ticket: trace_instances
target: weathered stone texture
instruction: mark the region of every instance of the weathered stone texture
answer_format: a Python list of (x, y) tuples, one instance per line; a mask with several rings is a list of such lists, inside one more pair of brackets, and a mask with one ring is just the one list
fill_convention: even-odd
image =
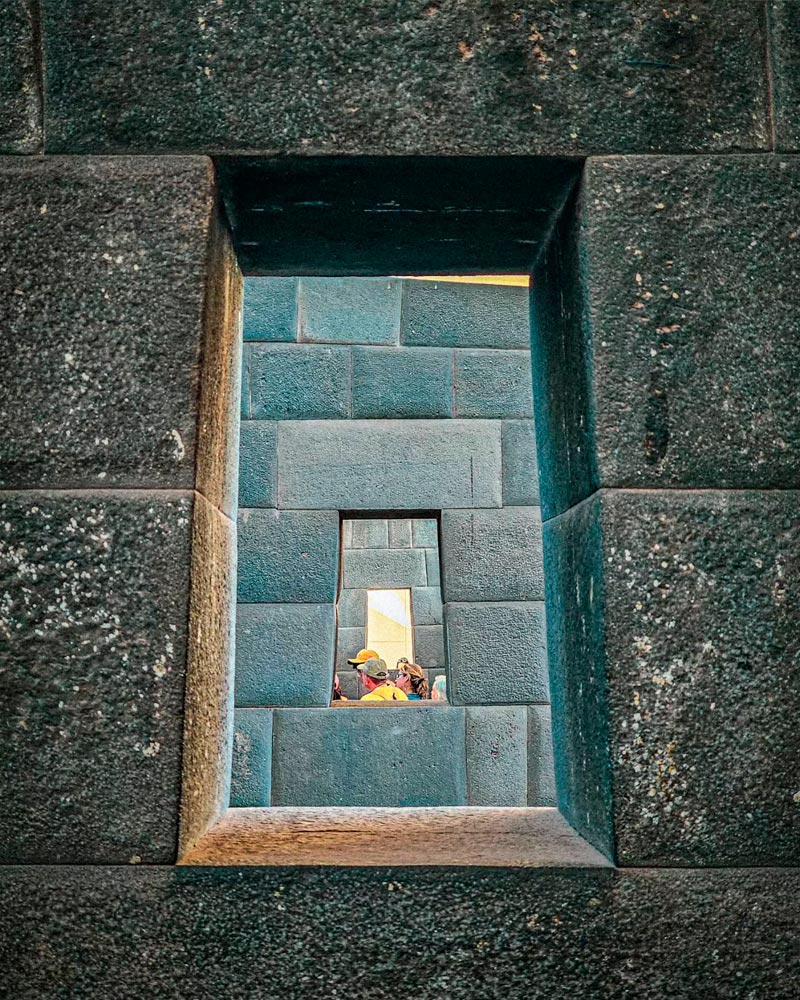
[(502, 426), (503, 506), (536, 506), (540, 505), (538, 466), (536, 446), (535, 428), (532, 420), (504, 420)]
[(527, 790), (527, 711), (525, 707), (512, 706), (494, 707), (475, 706), (466, 708), (466, 739), (468, 804), (472, 806), (524, 806), (528, 805)]
[(279, 425), (278, 506), (308, 509), (426, 509), (448, 507), (498, 507), (501, 502), (500, 422), (482, 421), (387, 420), (383, 421), (285, 421)]
[(135, 857), (152, 864), (171, 864), (175, 860), (181, 767), (189, 592), (192, 499), (188, 494), (162, 493), (42, 493), (0, 494), (0, 591), (6, 595), (1, 618), (5, 649), (0, 661), (3, 712), (0, 763), (3, 809), (0, 821), (3, 864), (101, 863), (125, 864)]
[(444, 282), (429, 282), (407, 281), (404, 288), (401, 340), (404, 344), (431, 347), (515, 348), (529, 349), (528, 289), (516, 286), (498, 286)]
[(242, 416), (261, 420), (332, 419), (350, 416), (351, 357), (349, 348), (317, 345), (250, 343), (245, 348), (244, 363), (247, 370), (246, 392), (242, 400)]
[(400, 310), (402, 282), (396, 279), (382, 278), (352, 278), (319, 277), (301, 279), (299, 287), (300, 340), (321, 343), (394, 345), (399, 341)]
[(441, 806), (466, 804), (464, 710), (437, 705), (406, 705), (333, 710), (283, 709), (276, 711), (272, 785), (274, 805), (319, 806)]
[(297, 279), (288, 277), (250, 277), (245, 280), (245, 288), (243, 314), (243, 336), (245, 340), (280, 342), (295, 342), (298, 336), (297, 321)]
[(444, 630), (442, 624), (433, 624), (427, 625), (415, 624), (414, 631), (414, 654), (416, 662), (425, 669), (444, 669), (446, 662), (444, 639)]
[(230, 804), (234, 807), (265, 807), (270, 805), (271, 795), (271, 780), (273, 709), (239, 708), (234, 713), (231, 795)]
[(354, 348), (353, 353), (353, 416), (360, 418), (450, 418), (453, 414), (453, 360), (451, 351), (426, 349), (402, 348), (379, 350), (367, 348)]
[(554, 751), (551, 720), (551, 709), (549, 705), (530, 705), (527, 710), (527, 805), (534, 807), (551, 807), (557, 805), (554, 766)]
[[(598, 0), (570, 0), (568, 4), (466, 2), (420, 7), (386, 2), (344, 9), (317, 0), (298, 9), (272, 0), (255, 8), (204, 8), (190, 18), (153, 0), (138, 0), (123, 11), (98, 0), (46, 0), (43, 4), (47, 92), (47, 144), (51, 152), (119, 152), (145, 149), (375, 155), (563, 154), (750, 150), (769, 147), (764, 12), (760, 3), (707, 0), (665, 14), (637, 0), (611, 4)], [(138, 29), (143, 22), (152, 25), (159, 44), (142, 48)]]
[(240, 427), (239, 484), (239, 506), (244, 507), (276, 507), (277, 476), (277, 423), (265, 421), (242, 421)]
[(776, 148), (782, 151), (799, 151), (800, 147), (800, 7), (795, 0), (768, 0), (771, 40), (770, 51), (772, 76), (773, 108)]
[(42, 128), (41, 88), (37, 68), (37, 57), (34, 19), (37, 15), (33, 4), (27, 0), (6, 0), (0, 20), (0, 95), (3, 111), (0, 121), (0, 153), (31, 154), (40, 150), (43, 141)]
[(460, 417), (507, 418), (530, 418), (532, 414), (532, 385), (530, 355), (529, 350), (521, 351), (457, 350), (455, 354), (454, 369), (454, 416)]
[(342, 583), (345, 588), (361, 589), (388, 588), (405, 588), (425, 586), (427, 582), (425, 556), (424, 550), (416, 549), (390, 549), (356, 549), (346, 550), (343, 557)]
[(198, 412), (198, 364), (204, 337), (204, 313), (210, 270), (209, 237), (214, 218), (213, 175), (208, 160), (193, 157), (9, 159), (0, 160), (4, 205), (0, 230), (3, 265), (0, 283), (3, 336), (0, 345), (0, 417), (4, 430), (0, 452), (0, 486), (7, 488), (194, 487)]

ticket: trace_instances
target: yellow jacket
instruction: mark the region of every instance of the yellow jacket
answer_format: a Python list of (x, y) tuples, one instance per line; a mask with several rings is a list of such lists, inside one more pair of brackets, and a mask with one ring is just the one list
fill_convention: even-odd
[(363, 696), (359, 700), (384, 701), (397, 701), (408, 700), (406, 694), (398, 688), (384, 684)]

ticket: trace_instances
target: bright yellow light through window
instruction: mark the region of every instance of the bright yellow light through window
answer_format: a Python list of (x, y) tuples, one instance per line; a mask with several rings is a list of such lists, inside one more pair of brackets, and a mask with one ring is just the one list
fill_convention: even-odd
[(389, 589), (385, 590), (368, 590), (367, 595), (367, 622), (366, 647), (378, 652), (392, 669), (400, 658), (405, 657), (410, 661), (414, 662), (413, 635), (413, 626), (411, 612), (411, 591), (407, 589)]

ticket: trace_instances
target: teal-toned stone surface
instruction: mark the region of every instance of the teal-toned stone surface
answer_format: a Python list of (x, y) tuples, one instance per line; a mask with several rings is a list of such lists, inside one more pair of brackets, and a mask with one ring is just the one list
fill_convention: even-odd
[(549, 701), (544, 604), (536, 602), (450, 603), (445, 605), (445, 619), (449, 680), (449, 700), (455, 704), (475, 705), (545, 703)]
[(338, 617), (339, 627), (365, 627), (367, 619), (366, 600), (366, 590), (360, 589), (342, 589), (338, 602)]
[(549, 705), (530, 705), (527, 710), (527, 779), (528, 805), (532, 807), (547, 806), (557, 806), (551, 718), (551, 709)]
[(466, 741), (467, 799), (470, 806), (524, 806), (528, 805), (527, 784), (527, 711), (524, 706), (466, 707)]
[(42, 125), (42, 94), (37, 69), (37, 47), (39, 43), (35, 36), (35, 13), (31, 5), (24, 0), (9, 0), (4, 6), (0, 27), (0, 92), (4, 109), (0, 127), (0, 153), (32, 154), (40, 151), (43, 142)]
[(238, 601), (250, 603), (316, 603), (333, 602), (336, 597), (339, 568), (339, 519), (334, 511), (285, 511), (273, 509), (241, 509), (238, 518)]
[(424, 551), (415, 549), (347, 549), (343, 556), (343, 587), (356, 589), (403, 588), (425, 586), (427, 581)]
[(391, 548), (409, 548), (413, 546), (412, 535), (412, 520), (408, 518), (397, 518), (389, 520), (388, 524), (389, 530), (389, 544)]
[(329, 703), (331, 691), (335, 642), (334, 604), (281, 604), (237, 605), (235, 685), (236, 707), (303, 706), (323, 706)]
[(416, 587), (412, 589), (412, 611), (415, 624), (420, 625), (428, 625), (443, 624), (443, 610), (441, 588), (434, 586), (427, 587)]
[(359, 627), (338, 627), (337, 634), (336, 669), (340, 675), (352, 671), (352, 666), (347, 663), (348, 659), (355, 657), (360, 650), (366, 647), (366, 629), (365, 624)]
[(234, 713), (233, 754), (230, 803), (232, 807), (265, 807), (270, 805), (273, 719), (273, 710), (256, 708), (237, 708)]
[(453, 367), (452, 352), (444, 350), (419, 349), (404, 347), (381, 350), (366, 348), (353, 348), (353, 416), (363, 418), (447, 418), (453, 416)]
[(449, 510), (442, 513), (442, 540), (443, 592), (445, 601), (544, 601), (544, 574), (542, 556), (542, 528), (539, 507), (506, 507), (498, 510)]
[(349, 667), (338, 672), (340, 683), (340, 688), (343, 696), (349, 700), (359, 700), (361, 696), (362, 692), (359, 685), (359, 678), (357, 672)]
[(402, 337), (403, 344), (430, 347), (472, 347), (529, 349), (528, 289), (523, 287), (459, 283), (406, 281), (404, 291)]
[(274, 507), (276, 503), (277, 456), (277, 425), (273, 422), (244, 420), (240, 426), (239, 477), (239, 507)]
[(278, 495), (280, 507), (312, 509), (339, 509), (412, 510), (455, 507), (498, 507), (501, 502), (501, 455), (499, 422), (398, 420), (394, 421), (352, 421), (284, 421), (279, 427)]
[(503, 502), (504, 506), (536, 506), (540, 503), (538, 465), (534, 422), (530, 420), (508, 420), (502, 422), (502, 436)]
[(413, 519), (412, 528), (413, 547), (418, 547), (433, 548), (438, 547), (438, 522), (434, 519)]
[(301, 278), (299, 288), (300, 340), (321, 343), (391, 345), (399, 342), (400, 308), (402, 282), (396, 279), (355, 277), (349, 278)]
[(532, 383), (529, 351), (456, 351), (454, 365), (454, 417), (505, 418), (530, 418), (532, 414)]
[(243, 312), (243, 335), (245, 340), (280, 342), (294, 342), (297, 338), (297, 279), (286, 277), (247, 277), (244, 283)]
[(425, 669), (444, 669), (446, 662), (446, 657), (444, 643), (444, 630), (442, 625), (433, 624), (429, 625), (415, 624), (414, 629), (414, 657), (416, 662)]
[(295, 420), (332, 419), (349, 416), (350, 407), (350, 353), (349, 348), (302, 344), (263, 344), (253, 343), (248, 345), (245, 354), (250, 402), (248, 414), (253, 419)]
[[(464, 710), (428, 704), (410, 706), (323, 710), (279, 710), (275, 716), (273, 763), (273, 804), (284, 806), (445, 806), (466, 805)], [(375, 781), (375, 766), (380, 770), (380, 781)]]
[(388, 547), (388, 525), (386, 519), (374, 518), (353, 519), (348, 522), (351, 526), (351, 541), (347, 548), (373, 548), (384, 549)]
[(440, 552), (438, 548), (425, 550), (426, 568), (427, 583), (429, 587), (441, 587), (441, 573)]

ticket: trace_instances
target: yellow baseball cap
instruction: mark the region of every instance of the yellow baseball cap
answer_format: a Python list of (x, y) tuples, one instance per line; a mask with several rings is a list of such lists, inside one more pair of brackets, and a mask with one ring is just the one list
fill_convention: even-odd
[(371, 659), (378, 659), (379, 655), (376, 651), (364, 648), (360, 650), (355, 658), (348, 659), (348, 663), (355, 666), (362, 664)]

